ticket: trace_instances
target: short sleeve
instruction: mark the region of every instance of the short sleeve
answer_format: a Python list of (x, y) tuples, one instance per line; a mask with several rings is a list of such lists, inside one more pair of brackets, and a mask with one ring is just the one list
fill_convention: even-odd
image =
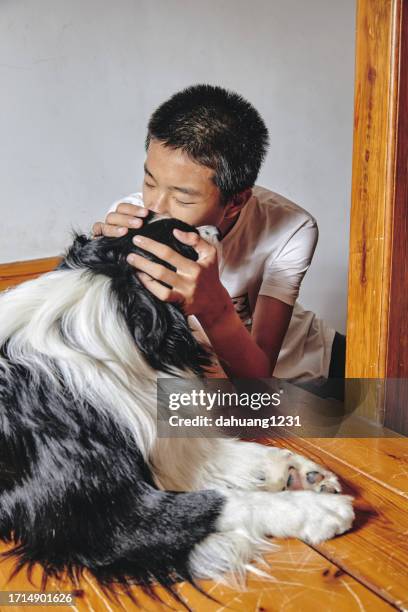
[(114, 202), (109, 209), (106, 214), (106, 215), (112, 212), (115, 212), (117, 207), (120, 203), (125, 203), (132, 204), (144, 207), (142, 193), (138, 192), (137, 193), (133, 193), (126, 196)]
[(299, 293), (300, 286), (304, 276), (311, 263), (318, 240), (318, 229), (316, 221), (313, 217), (309, 217), (306, 221), (295, 230), (279, 251), (268, 258), (265, 263), (264, 272), (260, 289), (258, 294), (276, 298), (290, 305), (294, 305)]

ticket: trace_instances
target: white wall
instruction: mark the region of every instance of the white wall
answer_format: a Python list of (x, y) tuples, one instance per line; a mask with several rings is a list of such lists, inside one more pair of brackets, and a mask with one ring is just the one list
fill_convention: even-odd
[(300, 301), (341, 330), (345, 330), (347, 263), (352, 135), (355, 0), (221, 0), (114, 0), (0, 0), (0, 131), (0, 175), (1, 197), (0, 262), (54, 255), (62, 251), (69, 239), (70, 227), (88, 229), (95, 220), (100, 219), (113, 200), (140, 187), (146, 119), (156, 106), (181, 87), (200, 82), (219, 84), (239, 91), (259, 109), (270, 129), (271, 150), (258, 182), (293, 199), (312, 213), (319, 221), (320, 239), (315, 258), (303, 284)]

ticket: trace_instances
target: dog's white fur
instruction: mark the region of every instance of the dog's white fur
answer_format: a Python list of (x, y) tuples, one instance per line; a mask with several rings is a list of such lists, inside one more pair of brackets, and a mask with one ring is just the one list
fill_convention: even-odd
[[(250, 567), (256, 571), (251, 561), (269, 546), (265, 536), (294, 537), (316, 544), (350, 529), (354, 517), (351, 497), (310, 491), (284, 491), (290, 467), (294, 465), (303, 475), (312, 470), (321, 471), (328, 482), (337, 483), (336, 477), (308, 460), (285, 450), (220, 438), (156, 438), (156, 387), (158, 374), (143, 359), (118, 311), (110, 289), (110, 278), (85, 273), (79, 269), (56, 271), (0, 295), (1, 329), (6, 331), (8, 337), (0, 337), (0, 346), (9, 338), (8, 353), (15, 362), (32, 367), (34, 359), (38, 371), (45, 371), (57, 388), (63, 390), (59, 376), (52, 366), (54, 360), (72, 393), (99, 408), (101, 417), (112, 414), (130, 428), (146, 461), (151, 467), (158, 486), (166, 490), (185, 491), (218, 488), (227, 498), (227, 503), (216, 527), (216, 531), (195, 548), (190, 560), (195, 575), (220, 580), (226, 572), (232, 571), (239, 580)], [(0, 358), (0, 366), (7, 372), (7, 362)], [(174, 371), (175, 375), (189, 376), (188, 372)]]

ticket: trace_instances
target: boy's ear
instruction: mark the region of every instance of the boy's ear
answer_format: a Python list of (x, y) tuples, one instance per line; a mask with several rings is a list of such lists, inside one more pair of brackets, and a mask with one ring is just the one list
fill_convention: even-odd
[(232, 197), (227, 203), (225, 207), (226, 209), (225, 218), (232, 218), (236, 216), (242, 209), (245, 206), (252, 195), (252, 189), (248, 188)]

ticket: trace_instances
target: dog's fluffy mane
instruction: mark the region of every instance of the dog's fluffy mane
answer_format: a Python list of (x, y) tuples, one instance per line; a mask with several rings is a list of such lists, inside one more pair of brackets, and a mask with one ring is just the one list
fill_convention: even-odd
[[(74, 579), (86, 568), (104, 585), (120, 583), (126, 587), (135, 582), (150, 590), (154, 582), (172, 590), (172, 584), (179, 579), (194, 581), (187, 559), (195, 544), (211, 533), (222, 506), (222, 496), (214, 491), (187, 493), (170, 493), (159, 490), (149, 463), (149, 455), (156, 438), (156, 384), (158, 375), (186, 376), (203, 375), (211, 358), (195, 340), (179, 307), (159, 300), (143, 287), (125, 257), (131, 252), (141, 252), (131, 241), (137, 233), (152, 237), (193, 260), (197, 258), (196, 251), (174, 239), (172, 229), (193, 230), (190, 226), (173, 219), (150, 220), (141, 230), (129, 230), (125, 237), (92, 239), (78, 234), (56, 270), (3, 293), (0, 299), (0, 538), (17, 544), (8, 554), (17, 557), (16, 570), (39, 562), (44, 569), (44, 579), (66, 573)], [(158, 541), (155, 534), (163, 532), (162, 524), (165, 528), (166, 538)], [(149, 259), (156, 260), (154, 256), (143, 252)]]

